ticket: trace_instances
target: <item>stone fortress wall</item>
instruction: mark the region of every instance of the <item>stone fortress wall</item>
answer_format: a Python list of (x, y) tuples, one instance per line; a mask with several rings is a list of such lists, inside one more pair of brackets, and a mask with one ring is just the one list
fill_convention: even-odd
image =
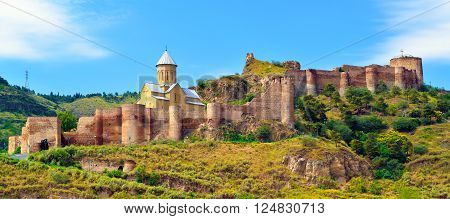
[[(397, 86), (402, 89), (409, 88), (417, 88), (423, 84), (422, 62), (420, 58), (410, 57), (399, 57), (391, 60), (390, 65), (386, 66), (372, 65), (363, 67), (344, 65), (331, 71), (311, 69), (301, 70), (300, 63), (293, 61), (283, 63), (285, 68), (290, 69), (282, 76), (272, 76), (268, 78), (263, 92), (255, 97), (252, 101), (241, 106), (217, 103), (210, 103), (204, 108), (195, 107), (183, 109), (176, 105), (169, 106), (168, 110), (153, 108), (147, 108), (143, 105), (137, 104), (126, 104), (120, 107), (111, 109), (97, 109), (94, 116), (80, 118), (75, 132), (61, 132), (61, 123), (56, 117), (29, 117), (21, 135), (9, 137), (9, 150), (11, 154), (20, 144), (23, 155), (43, 150), (43, 140), (47, 140), (49, 148), (67, 145), (99, 145), (118, 144), (125, 145), (138, 144), (157, 139), (166, 139), (179, 140), (196, 130), (200, 125), (206, 123), (215, 128), (226, 122), (236, 122), (241, 121), (250, 116), (258, 120), (273, 120), (281, 122), (287, 126), (293, 127), (294, 121), (294, 101), (297, 96), (308, 94), (313, 95), (320, 93), (327, 84), (334, 84), (342, 96), (348, 86), (365, 87), (374, 92), (377, 84), (383, 81), (388, 87)], [(250, 63), (254, 57), (250, 52), (245, 59)]]

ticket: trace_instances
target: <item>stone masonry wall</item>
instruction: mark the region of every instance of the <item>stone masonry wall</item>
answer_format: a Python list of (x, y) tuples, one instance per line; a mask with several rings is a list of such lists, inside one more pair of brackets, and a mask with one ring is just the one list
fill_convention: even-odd
[(8, 145), (8, 154), (10, 154), (14, 153), (15, 150), (19, 147), (20, 147), (21, 141), (21, 136), (12, 136), (7, 140), (9, 140)]
[[(22, 153), (31, 153), (41, 150), (41, 142), (46, 139), (50, 147), (72, 144), (77, 145), (136, 144), (155, 139), (169, 139), (178, 140), (187, 135), (199, 127), (202, 123), (207, 122), (214, 128), (225, 122), (238, 122), (250, 117), (260, 120), (276, 120), (292, 127), (294, 122), (294, 102), (296, 97), (306, 94), (315, 95), (321, 92), (327, 84), (333, 84), (342, 96), (349, 86), (365, 87), (374, 92), (377, 86), (382, 80), (388, 87), (397, 86), (403, 89), (419, 87), (423, 82), (422, 59), (413, 57), (399, 57), (391, 60), (390, 66), (371, 65), (366, 67), (345, 65), (330, 71), (310, 69), (306, 70), (300, 70), (300, 62), (290, 61), (283, 63), (288, 70), (284, 76), (272, 76), (262, 79), (263, 91), (251, 101), (243, 105), (232, 105), (216, 103), (210, 103), (206, 108), (197, 106), (189, 108), (181, 108), (175, 105), (169, 107), (169, 110), (150, 108), (137, 104), (127, 104), (117, 108), (109, 109), (98, 109), (93, 117), (80, 117), (76, 132), (61, 133), (61, 123), (56, 117), (30, 117), (22, 131), (22, 136), (10, 136), (8, 150), (11, 154), (19, 145)], [(255, 58), (250, 52), (247, 56), (247, 62), (251, 62)]]
[(61, 146), (61, 137), (62, 137), (60, 120), (56, 117), (29, 117), (24, 128), (22, 130), (22, 142), (21, 147), (22, 153), (33, 153), (41, 150), (41, 144), (43, 140), (47, 140), (49, 148)]

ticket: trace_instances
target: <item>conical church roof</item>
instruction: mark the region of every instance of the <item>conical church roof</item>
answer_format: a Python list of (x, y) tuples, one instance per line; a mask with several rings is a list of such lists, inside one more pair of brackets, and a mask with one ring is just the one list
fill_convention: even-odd
[(173, 59), (171, 57), (167, 51), (168, 50), (166, 50), (161, 57), (157, 63), (156, 66), (161, 65), (175, 65), (175, 66), (177, 65)]

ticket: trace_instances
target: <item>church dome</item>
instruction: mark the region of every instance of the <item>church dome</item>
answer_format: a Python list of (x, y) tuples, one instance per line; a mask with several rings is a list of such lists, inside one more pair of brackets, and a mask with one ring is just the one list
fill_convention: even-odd
[(168, 50), (166, 50), (161, 57), (157, 63), (156, 66), (161, 65), (173, 65), (177, 66), (177, 65), (173, 59), (171, 57), (167, 51)]

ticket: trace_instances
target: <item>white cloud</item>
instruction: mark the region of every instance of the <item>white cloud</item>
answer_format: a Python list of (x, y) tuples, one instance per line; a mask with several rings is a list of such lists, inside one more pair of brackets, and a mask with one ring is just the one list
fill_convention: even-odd
[[(404, 50), (406, 54), (418, 56), (428, 60), (450, 60), (450, 3), (427, 13), (399, 26), (392, 30), (392, 35), (386, 38), (376, 45), (375, 49), (374, 56), (370, 58), (369, 63), (385, 63), (391, 58), (400, 54), (400, 50)], [(381, 10), (385, 12), (386, 18), (383, 22), (385, 27), (387, 27), (410, 18), (433, 7), (449, 1), (439, 0), (384, 0), (380, 1)]]
[[(104, 50), (93, 45), (88, 42), (71, 35), (51, 25), (22, 12), (8, 6), (0, 2), (0, 58), (19, 59), (49, 59), (70, 57), (91, 58), (98, 58), (106, 56), (108, 53)], [(71, 6), (76, 3), (67, 0), (63, 1), (49, 0), (0, 0), (12, 5), (67, 29), (87, 37), (91, 38), (84, 25), (78, 20), (76, 11)]]

